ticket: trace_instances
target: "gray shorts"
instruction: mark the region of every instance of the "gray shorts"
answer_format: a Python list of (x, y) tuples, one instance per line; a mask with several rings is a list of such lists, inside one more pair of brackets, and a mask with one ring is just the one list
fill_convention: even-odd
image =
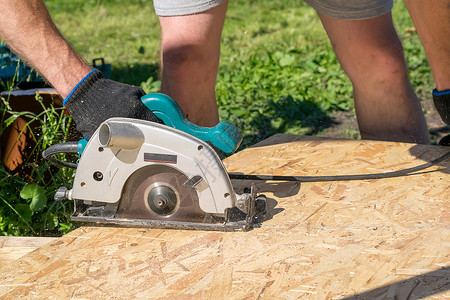
[(355, 20), (373, 18), (390, 12), (393, 6), (393, 0), (303, 0), (318, 12), (330, 17), (340, 19)]
[(217, 6), (223, 2), (223, 0), (153, 0), (154, 5), (157, 16), (177, 16), (194, 14), (206, 11)]

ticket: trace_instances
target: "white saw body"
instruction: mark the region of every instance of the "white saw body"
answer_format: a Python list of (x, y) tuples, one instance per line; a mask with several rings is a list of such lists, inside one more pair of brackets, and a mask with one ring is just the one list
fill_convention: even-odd
[(71, 219), (80, 221), (126, 225), (170, 228), (228, 230), (249, 229), (253, 223), (258, 209), (256, 203), (266, 199), (256, 197), (253, 187), (240, 195), (236, 195), (224, 165), (215, 151), (209, 144), (185, 132), (163, 125), (148, 121), (124, 118), (111, 118), (102, 123), (87, 144), (79, 160), (72, 190), (61, 188), (54, 199), (68, 198), (75, 201), (75, 212)]

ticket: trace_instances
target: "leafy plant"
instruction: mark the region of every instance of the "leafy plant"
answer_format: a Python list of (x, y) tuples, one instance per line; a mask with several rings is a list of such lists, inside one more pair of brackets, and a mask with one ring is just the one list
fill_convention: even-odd
[(47, 202), (47, 199), (45, 195), (45, 191), (44, 188), (34, 183), (30, 183), (32, 184), (26, 184), (22, 189), (20, 192), (20, 196), (21, 198), (26, 200), (30, 200), (30, 202), (29, 207), (31, 211), (36, 212), (42, 210), (45, 206)]
[[(28, 157), (19, 170), (14, 175), (2, 162), (0, 166), (0, 235), (58, 235), (69, 232), (74, 226), (69, 217), (73, 209), (71, 202), (56, 202), (52, 200), (56, 189), (71, 182), (73, 177), (73, 170), (65, 168), (58, 169), (43, 159), (41, 154), (44, 149), (51, 145), (66, 139), (71, 122), (71, 117), (64, 113), (63, 108), (55, 108), (52, 104), (49, 108), (44, 106), (41, 96), (37, 94), (36, 99), (42, 107), (42, 112), (38, 114), (30, 112), (18, 112), (12, 111), (7, 99), (3, 98), (0, 110), (1, 116), (0, 135), (20, 117), (28, 121), (26, 127), (31, 134), (31, 138), (35, 144)], [(23, 129), (20, 135), (26, 134)]]

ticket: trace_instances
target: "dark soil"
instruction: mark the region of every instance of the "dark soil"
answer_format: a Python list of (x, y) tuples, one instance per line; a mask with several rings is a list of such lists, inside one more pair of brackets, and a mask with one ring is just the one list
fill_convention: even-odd
[[(332, 126), (317, 135), (327, 137), (351, 139), (360, 139), (360, 136), (356, 119), (355, 112), (353, 111), (337, 111), (332, 114)], [(421, 102), (429, 130), (431, 142), (433, 144), (437, 144), (442, 138), (450, 133), (450, 127), (443, 122), (435, 109), (432, 99), (428, 99), (422, 98)]]

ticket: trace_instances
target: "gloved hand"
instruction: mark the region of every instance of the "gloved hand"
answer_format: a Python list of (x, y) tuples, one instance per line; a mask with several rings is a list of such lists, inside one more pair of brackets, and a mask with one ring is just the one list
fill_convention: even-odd
[(104, 78), (99, 70), (95, 69), (88, 74), (81, 82), (77, 84), (63, 103), (72, 116), (77, 126), (77, 130), (81, 132), (87, 138), (91, 137), (102, 122), (112, 117), (123, 117), (147, 120), (159, 123), (164, 123), (158, 118), (144, 105), (140, 99), (145, 93), (141, 88), (134, 86), (117, 82)]
[[(433, 99), (435, 107), (442, 119), (446, 124), (450, 125), (450, 90), (438, 91), (435, 88), (433, 91)], [(450, 146), (450, 134), (448, 135), (443, 137), (439, 142), (440, 145), (445, 146)]]
[(437, 91), (435, 88), (433, 91), (433, 98), (435, 106), (436, 109), (439, 114), (444, 122), (449, 125), (450, 125), (450, 90), (441, 91)]

